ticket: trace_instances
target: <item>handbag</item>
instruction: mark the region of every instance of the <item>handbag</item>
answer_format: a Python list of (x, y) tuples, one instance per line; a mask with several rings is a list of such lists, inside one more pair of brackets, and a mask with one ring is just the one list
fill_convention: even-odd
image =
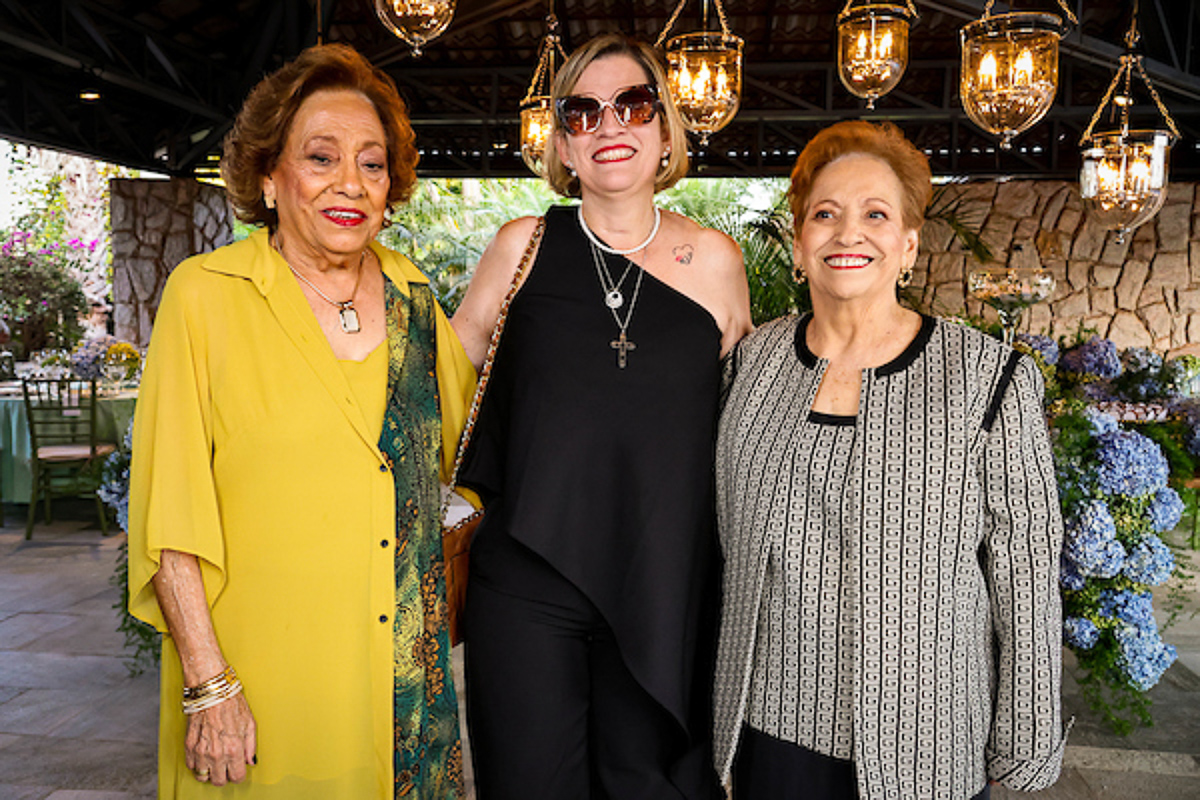
[(522, 283), (545, 228), (544, 217), (539, 219), (516, 270), (494, 326), (466, 421), (458, 445), (451, 475), (441, 509), (443, 554), (448, 626), (452, 645), (462, 642), (461, 619), (465, 604), (470, 544), (475, 532), (483, 517), (484, 509), (478, 509), (465, 518), (450, 526), (446, 525), (447, 515), (465, 453), (477, 419), (481, 403), (489, 381), (495, 356), (506, 321), (510, 305)]

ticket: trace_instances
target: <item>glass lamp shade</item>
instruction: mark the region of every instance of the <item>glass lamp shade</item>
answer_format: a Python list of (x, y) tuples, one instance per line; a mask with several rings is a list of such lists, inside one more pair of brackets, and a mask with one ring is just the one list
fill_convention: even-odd
[(1040, 120), (1051, 106), (1057, 89), (1059, 41), (1062, 35), (1062, 19), (1052, 14), (1016, 12), (979, 19), (961, 29), (962, 50), (960, 96), (967, 115), (980, 127), (1000, 137), (1002, 149), (1010, 149), (1013, 138)]
[(1162, 130), (1137, 130), (1092, 134), (1084, 144), (1080, 177), (1080, 189), (1084, 205), (1090, 216), (1104, 228), (1116, 231), (1118, 242), (1122, 242), (1128, 233), (1150, 219), (1160, 210), (1166, 199), (1169, 156), (1173, 138), (1169, 132)]
[(520, 138), (522, 159), (529, 169), (536, 174), (543, 175), (543, 159), (553, 125), (553, 116), (551, 100), (547, 95), (533, 98), (522, 105), (520, 113)]
[(731, 34), (703, 32), (697, 32), (677, 36), (668, 41), (665, 48), (668, 65), (668, 85), (688, 130), (701, 134), (701, 145), (706, 145), (710, 134), (721, 129), (733, 119), (740, 104), (742, 77), (742, 39)]
[(909, 11), (904, 7), (882, 4), (857, 7), (838, 24), (838, 54), (839, 76), (843, 84), (851, 94), (867, 100), (867, 107), (873, 109), (876, 99), (892, 90), (903, 76), (908, 60)]
[(375, 9), (381, 21), (395, 35), (413, 47), (413, 56), (421, 55), (421, 47), (444, 32), (452, 20), (455, 10), (456, 0), (375, 0)]

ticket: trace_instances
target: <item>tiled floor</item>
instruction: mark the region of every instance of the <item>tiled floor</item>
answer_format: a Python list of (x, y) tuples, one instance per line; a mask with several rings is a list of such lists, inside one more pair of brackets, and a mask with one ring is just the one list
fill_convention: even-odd
[[(121, 637), (115, 630), (115, 589), (108, 583), (122, 536), (103, 538), (83, 511), (79, 519), (37, 528), (32, 543), (23, 540), (23, 529), (10, 510), (9, 527), (0, 528), (0, 800), (131, 800), (154, 797), (157, 712), (157, 676), (130, 677), (125, 666)], [(1051, 800), (1195, 800), (1200, 794), (1200, 679), (1194, 670), (1200, 670), (1200, 617), (1187, 616), (1165, 637), (1180, 649), (1180, 660), (1153, 691), (1155, 725), (1123, 738), (1111, 735), (1086, 712), (1072, 680), (1064, 688), (1065, 712), (1077, 716), (1060, 782), (1042, 793), (1023, 795), (996, 788), (992, 800), (1014, 800), (1025, 796)]]
[(154, 797), (157, 714), (157, 675), (130, 677), (125, 666), (121, 636), (115, 631), (115, 590), (108, 583), (121, 537), (105, 538), (84, 519), (36, 527), (34, 541), (26, 542), (14, 519), (0, 533), (0, 800), (125, 800)]

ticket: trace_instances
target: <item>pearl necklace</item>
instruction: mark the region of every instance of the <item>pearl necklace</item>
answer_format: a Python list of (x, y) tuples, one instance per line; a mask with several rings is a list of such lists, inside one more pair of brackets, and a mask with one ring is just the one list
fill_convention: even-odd
[(587, 224), (580, 204), (577, 208), (577, 215), (581, 228), (591, 243), (602, 251), (613, 255), (626, 256), (646, 248), (652, 243), (660, 229), (661, 219), (661, 210), (654, 205), (655, 221), (649, 236), (637, 246), (624, 250), (613, 248), (600, 241)]

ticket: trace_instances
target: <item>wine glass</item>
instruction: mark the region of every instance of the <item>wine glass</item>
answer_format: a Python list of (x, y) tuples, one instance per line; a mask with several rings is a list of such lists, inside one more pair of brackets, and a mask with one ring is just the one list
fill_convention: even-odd
[(1015, 330), (1019, 322), (1022, 311), (1033, 304), (1046, 300), (1055, 289), (1055, 279), (1048, 270), (1038, 267), (982, 267), (968, 273), (967, 283), (969, 295), (996, 309), (1004, 331), (1004, 343), (1011, 345), (1015, 337)]
[(110, 391), (115, 392), (119, 390), (127, 374), (127, 368), (125, 364), (118, 362), (105, 362), (103, 366), (103, 372), (105, 380), (109, 387)]

